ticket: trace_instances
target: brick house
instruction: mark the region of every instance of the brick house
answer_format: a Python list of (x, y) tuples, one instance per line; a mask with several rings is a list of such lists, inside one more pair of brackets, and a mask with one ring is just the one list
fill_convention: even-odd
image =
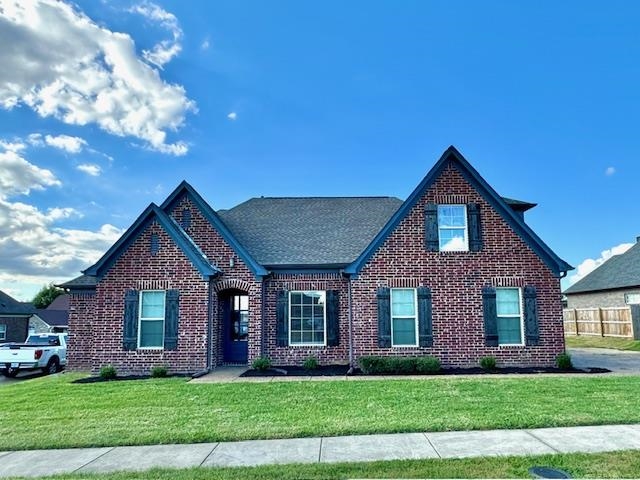
[(16, 300), (4, 292), (0, 291), (0, 344), (25, 341), (29, 332), (29, 319), (36, 309), (29, 303), (23, 303)]
[(613, 256), (601, 265), (567, 289), (563, 292), (567, 296), (568, 308), (599, 308), (622, 307), (640, 304), (640, 237), (636, 237), (636, 243), (624, 253)]
[(107, 253), (79, 277), (63, 285), (71, 294), (69, 363), (71, 368), (96, 370), (109, 362), (124, 372), (147, 372), (152, 365), (167, 365), (172, 372), (200, 372), (226, 363), (245, 364), (264, 354), (276, 365), (300, 364), (311, 354), (322, 364), (355, 364), (362, 355), (437, 356), (445, 367), (476, 365), (481, 356), (494, 355), (500, 365), (549, 366), (564, 349), (560, 280), (572, 267), (553, 253), (524, 221), (524, 212), (535, 205), (500, 197), (455, 148), (450, 146), (405, 202), (388, 197), (318, 198), (253, 198), (228, 210), (215, 210), (185, 181), (159, 206), (151, 204)]

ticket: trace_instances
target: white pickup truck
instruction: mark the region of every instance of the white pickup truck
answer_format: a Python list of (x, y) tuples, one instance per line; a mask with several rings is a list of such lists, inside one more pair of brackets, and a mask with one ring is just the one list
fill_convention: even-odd
[(66, 342), (67, 334), (59, 334), (47, 333), (45, 334), (33, 334), (28, 337), (25, 343), (13, 343), (5, 344), (0, 347), (0, 373), (7, 377), (15, 377), (19, 371), (24, 371), (41, 369), (46, 374), (50, 374), (57, 373), (60, 369), (66, 365)]

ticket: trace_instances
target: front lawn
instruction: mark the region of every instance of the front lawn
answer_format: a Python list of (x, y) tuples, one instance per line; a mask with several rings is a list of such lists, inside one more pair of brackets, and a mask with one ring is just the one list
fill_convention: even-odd
[(85, 474), (65, 475), (53, 477), (57, 480), (182, 480), (288, 480), (305, 479), (312, 480), (358, 478), (532, 478), (527, 469), (533, 466), (545, 466), (563, 470), (575, 478), (638, 478), (640, 474), (640, 451), (624, 451), (620, 452), (589, 454), (570, 454), (517, 457), (491, 457), (468, 459), (440, 459), (385, 461), (357, 463), (277, 465), (269, 466), (233, 468), (196, 468), (179, 470), (167, 469), (157, 469), (146, 472), (126, 472), (110, 474)]
[(551, 376), (500, 378), (484, 376), (480, 378), (433, 377), (417, 380), (394, 380), (201, 384), (190, 384), (183, 378), (157, 379), (85, 384), (71, 384), (78, 375), (64, 374), (35, 379), (0, 387), (2, 418), (0, 425), (0, 450), (230, 441), (236, 440), (381, 433), (507, 428), (523, 428), (640, 422), (640, 376)]
[(606, 348), (633, 351), (640, 351), (640, 341), (626, 338), (591, 336), (567, 336), (565, 339), (567, 347), (582, 348)]

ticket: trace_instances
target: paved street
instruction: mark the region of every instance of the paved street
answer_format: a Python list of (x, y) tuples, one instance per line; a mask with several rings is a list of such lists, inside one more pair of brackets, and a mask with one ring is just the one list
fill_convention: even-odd
[(632, 352), (609, 349), (595, 348), (571, 348), (567, 350), (571, 355), (574, 366), (578, 368), (599, 367), (608, 369), (615, 373), (632, 374), (640, 374), (640, 352)]

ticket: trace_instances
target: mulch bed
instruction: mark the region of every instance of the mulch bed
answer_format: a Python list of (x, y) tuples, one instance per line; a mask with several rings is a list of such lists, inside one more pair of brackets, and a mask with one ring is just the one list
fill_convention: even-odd
[[(430, 375), (483, 375), (506, 374), (532, 374), (563, 373), (581, 374), (608, 373), (611, 371), (605, 368), (573, 369), (561, 369), (554, 367), (537, 368), (511, 367), (499, 368), (492, 370), (486, 370), (479, 367), (474, 367), (470, 368), (443, 368), (438, 372)], [(296, 366), (285, 366), (262, 370), (249, 369), (239, 377), (255, 377), (308, 376), (346, 376), (349, 369), (349, 366), (321, 366), (313, 370), (307, 370), (302, 367)], [(360, 376), (365, 374), (359, 369), (355, 369), (348, 375), (353, 376)], [(378, 374), (381, 376), (395, 376), (395, 374), (390, 373)]]

